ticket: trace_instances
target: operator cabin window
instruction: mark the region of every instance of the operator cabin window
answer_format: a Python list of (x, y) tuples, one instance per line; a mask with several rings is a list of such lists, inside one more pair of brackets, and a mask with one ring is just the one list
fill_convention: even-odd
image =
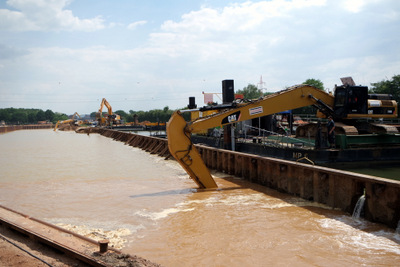
[(346, 92), (343, 90), (341, 90), (336, 93), (335, 105), (338, 107), (343, 107), (345, 105), (346, 99)]

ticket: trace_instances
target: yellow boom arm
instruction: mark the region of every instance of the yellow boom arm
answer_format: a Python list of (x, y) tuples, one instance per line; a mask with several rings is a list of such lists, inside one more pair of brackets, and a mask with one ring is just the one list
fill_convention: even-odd
[(106, 106), (108, 110), (108, 114), (111, 115), (112, 115), (112, 108), (111, 106), (105, 98), (103, 98), (98, 112), (101, 114), (102, 114), (102, 112), (104, 105)]
[(216, 188), (218, 187), (194, 145), (191, 143), (191, 133), (200, 132), (203, 130), (215, 127), (234, 123), (297, 108), (312, 105), (318, 105), (322, 110), (325, 109), (331, 111), (334, 104), (334, 97), (324, 91), (308, 85), (298, 85), (247, 104), (245, 104), (205, 117), (187, 123), (182, 116), (181, 112), (177, 111), (172, 115), (167, 125), (168, 146), (171, 154), (186, 171), (193, 180), (197, 183), (200, 188)]
[(57, 121), (56, 125), (54, 129), (55, 132), (61, 123), (62, 124), (63, 124), (75, 122), (75, 120), (73, 119), (70, 119), (62, 121)]

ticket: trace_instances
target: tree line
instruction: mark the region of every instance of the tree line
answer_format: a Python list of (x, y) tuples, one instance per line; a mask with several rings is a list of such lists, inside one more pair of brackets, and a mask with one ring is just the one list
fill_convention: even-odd
[[(168, 121), (172, 115), (175, 110), (171, 110), (168, 106), (166, 106), (162, 109), (156, 109), (147, 111), (143, 111), (139, 110), (140, 111), (129, 110), (129, 112), (128, 113), (122, 110), (118, 110), (114, 113), (117, 114), (125, 121), (123, 122), (134, 122), (136, 117), (139, 122), (149, 121), (150, 122), (158, 122), (163, 123), (168, 122)], [(188, 120), (189, 118), (190, 120), (190, 114), (188, 113), (184, 113), (184, 118)], [(89, 116), (93, 118), (96, 116), (96, 112), (92, 112)]]
[(7, 124), (12, 124), (16, 125), (21, 124), (36, 124), (41, 121), (46, 121), (50, 122), (55, 123), (59, 120), (64, 120), (69, 119), (67, 115), (63, 113), (56, 113), (50, 110), (43, 111), (42, 109), (36, 109), (14, 108), (5, 108), (0, 110), (0, 121), (3, 121)]
[[(135, 121), (135, 117), (136, 115), (140, 123), (141, 122), (145, 121), (156, 122), (167, 122), (171, 116), (174, 111), (170, 110), (168, 106), (164, 107), (164, 109), (156, 109), (148, 111), (137, 111), (129, 110), (129, 113), (126, 112), (122, 110), (116, 110), (114, 113), (119, 115), (125, 122), (133, 122)], [(92, 112), (90, 115), (91, 119), (96, 117), (96, 112)]]
[[(69, 119), (69, 116), (63, 113), (53, 112), (52, 110), (48, 110), (44, 111), (40, 109), (11, 108), (10, 108), (0, 109), (0, 122), (3, 121), (9, 125), (36, 124), (41, 121), (45, 121), (53, 123), (60, 121)], [(114, 113), (119, 115), (126, 122), (134, 122), (136, 116), (140, 122), (147, 121), (164, 123), (168, 121), (174, 111), (167, 106), (162, 109), (156, 109), (148, 111), (136, 111), (130, 110), (128, 114), (122, 110), (118, 110)], [(90, 115), (91, 119), (96, 120), (96, 112), (92, 112)], [(185, 112), (184, 117), (189, 120), (191, 116)]]

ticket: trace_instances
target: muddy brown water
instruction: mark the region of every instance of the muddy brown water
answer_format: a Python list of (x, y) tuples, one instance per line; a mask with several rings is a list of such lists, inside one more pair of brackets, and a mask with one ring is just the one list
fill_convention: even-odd
[(175, 161), (167, 160), (94, 133), (89, 136), (72, 132), (54, 132), (50, 130), (14, 131), (0, 135), (0, 204), (49, 222), (60, 225), (91, 237), (108, 237), (114, 246), (121, 248), (123, 252), (135, 254), (166, 266), (366, 266), (398, 266), (400, 259), (400, 234), (382, 225), (354, 219), (347, 214), (232, 177), (219, 173), (214, 173), (220, 190), (206, 191), (196, 190), (195, 184)]

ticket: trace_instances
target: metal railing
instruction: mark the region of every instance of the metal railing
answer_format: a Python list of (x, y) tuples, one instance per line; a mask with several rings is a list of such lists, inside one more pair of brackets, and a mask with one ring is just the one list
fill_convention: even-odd
[[(263, 135), (251, 138), (253, 139), (255, 138), (264, 145), (268, 146), (283, 147), (293, 147), (297, 146), (302, 147), (314, 147), (315, 145), (314, 143), (299, 139), (289, 136), (288, 134), (284, 135), (271, 131), (252, 126), (248, 125), (242, 125), (246, 128), (253, 130), (259, 131)], [(247, 142), (244, 140), (249, 140), (248, 136), (245, 131), (244, 138), (245, 139), (241, 141)], [(271, 138), (272, 135), (275, 138)]]

